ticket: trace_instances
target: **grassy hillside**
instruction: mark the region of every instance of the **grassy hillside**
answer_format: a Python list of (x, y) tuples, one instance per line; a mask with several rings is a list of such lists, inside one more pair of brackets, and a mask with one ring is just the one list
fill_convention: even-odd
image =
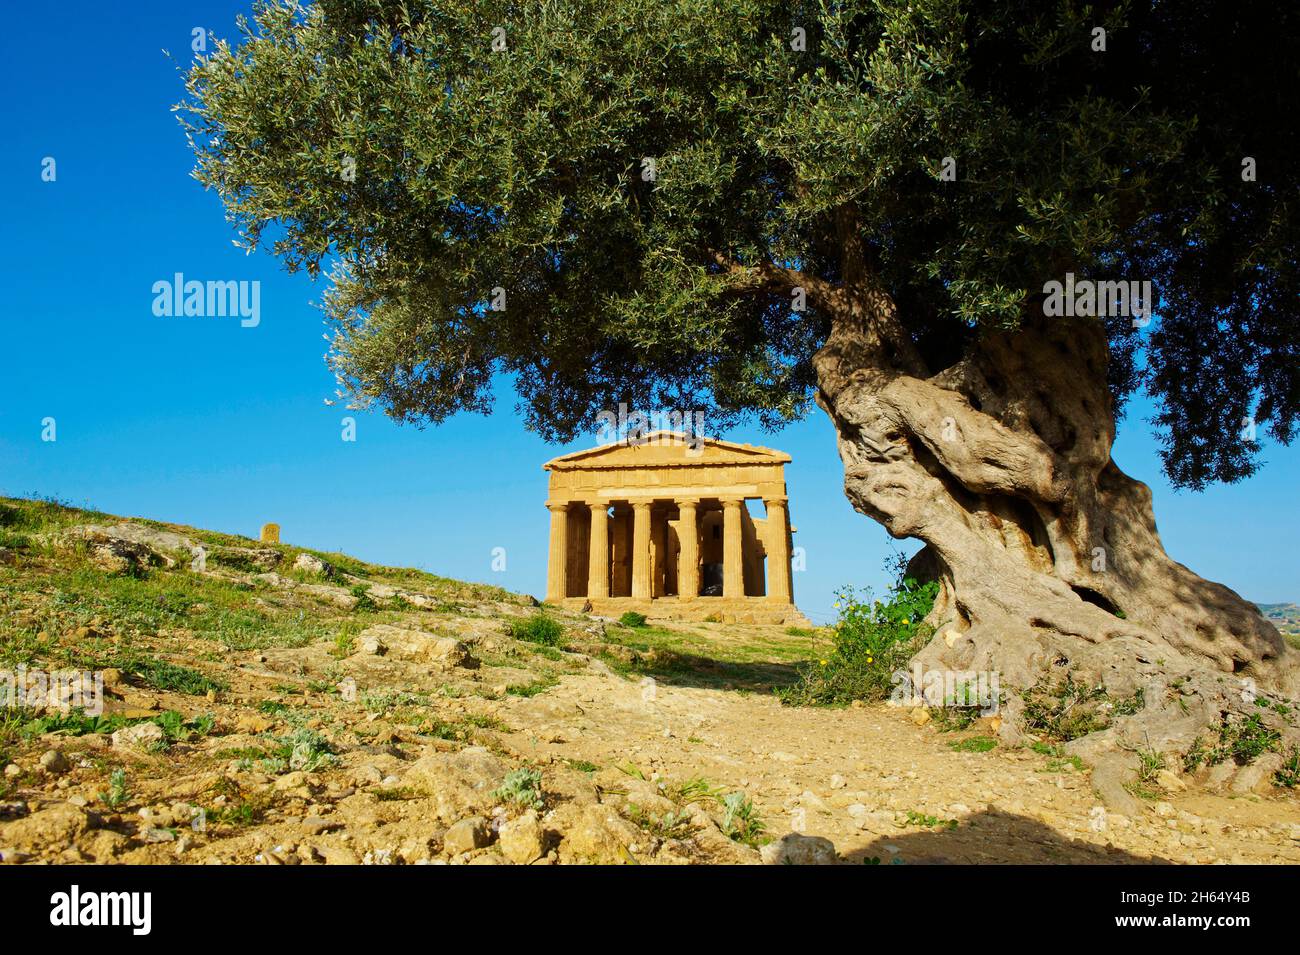
[[(34, 707), (0, 709), (0, 802), (0, 857), (73, 861), (250, 861), (270, 828), (309, 813), (348, 815), (345, 840), (318, 833), (303, 861), (364, 861), (365, 850), (413, 861), (481, 852), (445, 838), (447, 828), (492, 806), (512, 817), (566, 804), (596, 804), (595, 765), (542, 770), (504, 748), (500, 702), (541, 698), (566, 675), (598, 668), (633, 685), (647, 678), (690, 685), (767, 689), (793, 678), (791, 662), (807, 655), (809, 636), (763, 635), (739, 641), (716, 625), (626, 628), (538, 606), (532, 597), (328, 553), (143, 519), (129, 520), (45, 501), (0, 499), (0, 670), (103, 672), (103, 712), (95, 715)], [(562, 861), (627, 861), (624, 816), (593, 819), (574, 809), (550, 830), (575, 830), (541, 857)], [(676, 834), (694, 846), (670, 851), (723, 858), (746, 844), (725, 838), (704, 850), (709, 825), (703, 816)], [(425, 827), (402, 847), (393, 844), (394, 825)], [(205, 821), (202, 833), (187, 825), (195, 813)]]

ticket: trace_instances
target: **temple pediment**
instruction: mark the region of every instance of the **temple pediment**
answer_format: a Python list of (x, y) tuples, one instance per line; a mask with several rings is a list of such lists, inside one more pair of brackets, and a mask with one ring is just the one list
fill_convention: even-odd
[(710, 438), (691, 439), (679, 432), (659, 431), (648, 435), (639, 444), (614, 443), (570, 453), (554, 458), (543, 465), (545, 470), (610, 469), (660, 467), (714, 467), (720, 465), (780, 465), (790, 462), (790, 455), (773, 449)]

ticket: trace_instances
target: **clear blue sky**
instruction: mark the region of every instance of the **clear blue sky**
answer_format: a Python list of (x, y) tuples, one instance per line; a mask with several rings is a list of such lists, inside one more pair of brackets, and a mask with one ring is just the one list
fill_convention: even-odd
[[(170, 106), (183, 95), (177, 65), (188, 61), (193, 27), (231, 37), (240, 2), (69, 4), (59, 6), (57, 43), (47, 16), (30, 23), (20, 17), (0, 38), (5, 94), (0, 100), (3, 242), (5, 386), (0, 412), (0, 494), (48, 494), (110, 511), (253, 535), (264, 521), (279, 521), (286, 541), (539, 594), (544, 589), (547, 528), (543, 461), (563, 451), (524, 431), (508, 391), (491, 418), (463, 416), (437, 429), (399, 428), (380, 415), (358, 416), (356, 443), (340, 440), (342, 409), (323, 404), (335, 386), (323, 363), (322, 286), (284, 272), (273, 258), (236, 249), (219, 202), (190, 179), (191, 158)], [(1199, 572), (1261, 601), (1300, 600), (1300, 511), (1295, 502), (1300, 449), (1266, 447), (1267, 468), (1251, 481), (1198, 494), (1173, 491), (1160, 474), (1144, 403), (1134, 403), (1114, 455), (1122, 468), (1153, 486), (1159, 527), (1169, 553)], [(778, 447), (794, 455), (788, 476), (796, 543), (807, 550), (807, 571), (795, 577), (796, 601), (817, 621), (829, 619), (834, 588), (847, 582), (881, 587), (890, 544), (883, 530), (847, 505), (831, 426), (818, 410), (809, 419), (773, 436), (750, 430), (723, 436)], [(152, 312), (152, 284), (179, 272), (196, 279), (261, 281), (261, 323), (244, 329), (236, 318), (158, 318)], [(491, 550), (506, 547), (507, 571), (491, 571)], [(41, 442), (42, 418), (57, 422), (57, 442)], [(55, 158), (57, 181), (41, 181), (43, 158)]]

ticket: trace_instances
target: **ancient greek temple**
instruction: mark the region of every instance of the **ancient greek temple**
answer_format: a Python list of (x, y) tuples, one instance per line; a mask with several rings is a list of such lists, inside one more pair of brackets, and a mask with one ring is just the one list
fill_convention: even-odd
[(631, 609), (650, 616), (731, 622), (808, 624), (793, 602), (791, 564), (792, 550), (784, 467), (792, 458), (773, 449), (700, 438), (689, 441), (680, 433), (662, 431), (645, 436), (640, 444), (617, 443), (560, 456), (543, 465), (549, 476), (550, 544), (546, 600), (569, 608), (616, 616)]

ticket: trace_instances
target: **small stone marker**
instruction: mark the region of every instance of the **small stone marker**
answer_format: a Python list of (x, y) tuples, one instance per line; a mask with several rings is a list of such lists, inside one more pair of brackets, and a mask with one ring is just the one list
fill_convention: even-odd
[(280, 526), (275, 523), (267, 523), (262, 526), (260, 534), (260, 541), (263, 543), (271, 543), (276, 544), (280, 543)]

